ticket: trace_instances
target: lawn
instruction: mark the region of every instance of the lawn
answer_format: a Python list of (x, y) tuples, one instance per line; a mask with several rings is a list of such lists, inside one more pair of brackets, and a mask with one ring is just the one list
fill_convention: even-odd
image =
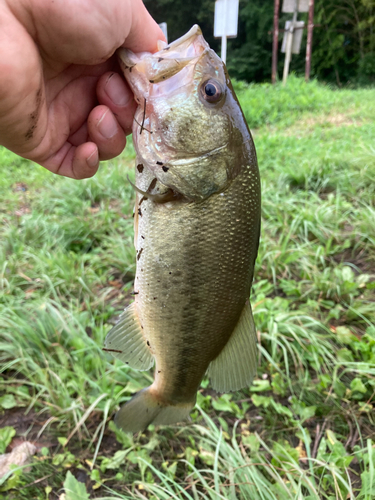
[(262, 180), (262, 233), (251, 300), (259, 339), (259, 363), (257, 376), (252, 387), (232, 394), (216, 395), (205, 379), (190, 423), (148, 430), (132, 437), (116, 429), (112, 421), (115, 411), (136, 391), (150, 384), (152, 373), (132, 371), (103, 351), (103, 340), (121, 311), (130, 302), (135, 269), (132, 214), (135, 193), (126, 178), (133, 175), (134, 151), (130, 143), (120, 158), (103, 164), (95, 178), (79, 182), (57, 176), (0, 148), (0, 363), (0, 454), (27, 439), (38, 448), (28, 468), (17, 469), (0, 481), (0, 499), (79, 500), (99, 498), (136, 499), (320, 500), (375, 499), (375, 153), (375, 89), (338, 90), (292, 77), (286, 86), (234, 84), (254, 136)]

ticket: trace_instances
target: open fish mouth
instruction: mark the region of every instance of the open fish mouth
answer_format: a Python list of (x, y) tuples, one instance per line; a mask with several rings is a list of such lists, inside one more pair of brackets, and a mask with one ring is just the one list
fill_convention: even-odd
[(148, 52), (135, 54), (130, 50), (123, 48), (117, 50), (121, 67), (134, 93), (143, 96), (148, 93), (151, 84), (157, 84), (165, 81), (178, 73), (183, 69), (190, 65), (194, 66), (202, 56), (210, 50), (209, 46), (202, 36), (202, 32), (198, 25), (194, 25), (187, 34), (167, 45), (161, 41), (158, 42), (159, 51), (153, 54)]

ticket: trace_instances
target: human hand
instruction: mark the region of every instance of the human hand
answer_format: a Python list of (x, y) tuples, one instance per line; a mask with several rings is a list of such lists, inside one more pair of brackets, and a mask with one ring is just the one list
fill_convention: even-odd
[(0, 144), (21, 156), (34, 161), (55, 173), (78, 179), (90, 177), (96, 173), (100, 160), (107, 160), (120, 154), (126, 143), (126, 135), (130, 133), (136, 105), (131, 91), (119, 73), (115, 52), (118, 47), (123, 46), (135, 51), (156, 51), (158, 40), (165, 40), (162, 32), (145, 8), (141, 0), (67, 0), (63, 2), (52, 0), (0, 0)]

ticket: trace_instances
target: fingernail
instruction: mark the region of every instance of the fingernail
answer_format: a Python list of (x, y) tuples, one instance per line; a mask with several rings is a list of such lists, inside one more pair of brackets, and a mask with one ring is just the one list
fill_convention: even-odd
[(98, 151), (96, 148), (96, 150), (92, 152), (90, 156), (88, 157), (86, 161), (87, 165), (91, 168), (95, 168), (98, 165), (99, 161)]
[(130, 100), (132, 96), (130, 91), (127, 87), (125, 83), (119, 75), (115, 73), (112, 73), (107, 80), (105, 87), (105, 91), (114, 104), (118, 106), (125, 106)]
[(112, 138), (117, 132), (118, 130), (118, 126), (116, 121), (113, 115), (110, 113), (108, 109), (107, 110), (103, 115), (99, 121), (97, 126), (99, 131), (102, 135), (104, 137), (108, 139)]

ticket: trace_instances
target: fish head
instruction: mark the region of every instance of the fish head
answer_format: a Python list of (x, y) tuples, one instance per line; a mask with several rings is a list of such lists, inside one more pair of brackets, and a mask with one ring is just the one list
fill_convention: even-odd
[(159, 181), (191, 200), (204, 199), (214, 193), (223, 191), (230, 182), (241, 170), (245, 150), (249, 148), (250, 134), (233, 90), (224, 64), (206, 42), (199, 27), (195, 25), (186, 35), (166, 46), (160, 43), (158, 52), (135, 54), (125, 49), (119, 49), (119, 59), (125, 76), (139, 105), (134, 118), (133, 139), (139, 160), (147, 166)]

